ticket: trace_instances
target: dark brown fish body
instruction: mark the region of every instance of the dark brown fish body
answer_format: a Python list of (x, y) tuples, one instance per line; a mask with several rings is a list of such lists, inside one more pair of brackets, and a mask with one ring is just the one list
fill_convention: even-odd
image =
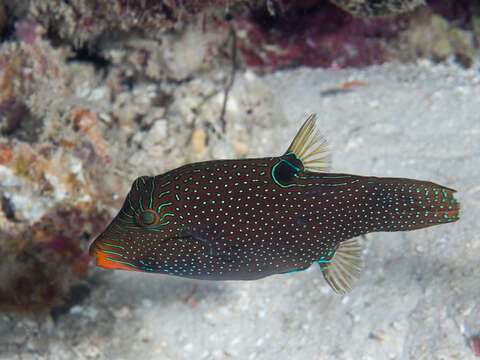
[[(212, 161), (187, 165), (155, 177), (141, 177), (135, 181), (120, 212), (105, 231), (93, 243), (90, 250), (100, 266), (161, 273), (199, 279), (236, 280), (258, 279), (269, 275), (303, 270), (315, 262), (319, 262), (326, 273), (342, 244), (349, 244), (346, 240), (374, 231), (407, 231), (457, 220), (459, 206), (453, 196), (454, 190), (429, 182), (398, 178), (382, 178), (308, 171), (304, 166), (306, 156), (301, 157), (290, 151), (281, 157)], [(350, 243), (336, 261), (345, 269), (337, 269), (346, 280), (335, 289), (342, 292), (349, 282), (348, 273), (357, 273), (359, 249)]]

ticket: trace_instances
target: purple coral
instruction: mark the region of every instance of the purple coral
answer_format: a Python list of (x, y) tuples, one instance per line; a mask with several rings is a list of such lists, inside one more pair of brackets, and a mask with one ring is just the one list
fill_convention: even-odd
[(23, 19), (18, 21), (15, 25), (15, 32), (18, 39), (23, 42), (27, 44), (32, 44), (40, 39), (40, 27), (38, 24), (27, 19)]
[(388, 52), (384, 44), (385, 39), (393, 38), (398, 31), (399, 26), (395, 20), (385, 19), (357, 19), (338, 8), (327, 3), (323, 3), (306, 10), (302, 9), (288, 15), (281, 15), (275, 19), (271, 18), (267, 20), (261, 16), (248, 16), (235, 20), (235, 26), (240, 35), (240, 49), (247, 65), (267, 70), (281, 68), (300, 66), (336, 68), (353, 67), (361, 67), (385, 62), (388, 58)]

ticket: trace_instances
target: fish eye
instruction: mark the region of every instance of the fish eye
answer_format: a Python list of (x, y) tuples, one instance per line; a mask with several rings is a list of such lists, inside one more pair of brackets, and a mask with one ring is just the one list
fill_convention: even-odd
[(140, 226), (150, 226), (156, 223), (158, 219), (158, 214), (152, 210), (145, 210), (139, 214), (137, 221)]

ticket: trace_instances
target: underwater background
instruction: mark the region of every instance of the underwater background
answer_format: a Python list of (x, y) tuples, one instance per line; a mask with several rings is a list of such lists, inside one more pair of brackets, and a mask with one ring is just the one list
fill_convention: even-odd
[[(473, 359), (480, 356), (479, 258), (480, 238), (477, 221), (480, 215), (480, 68), (479, 63), (480, 7), (476, 1), (250, 0), (180, 0), (22, 0), (0, 2), (0, 360), (62, 359)], [(410, 232), (368, 234), (364, 242), (364, 267), (351, 292), (342, 297), (332, 292), (316, 265), (305, 271), (250, 281), (197, 281), (163, 275), (107, 270), (95, 266), (88, 254), (88, 246), (118, 212), (134, 180), (140, 175), (157, 175), (187, 163), (215, 159), (274, 156), (283, 155), (305, 118), (317, 112), (319, 126), (330, 147), (332, 172), (429, 180), (456, 189), (462, 209), (457, 223)]]

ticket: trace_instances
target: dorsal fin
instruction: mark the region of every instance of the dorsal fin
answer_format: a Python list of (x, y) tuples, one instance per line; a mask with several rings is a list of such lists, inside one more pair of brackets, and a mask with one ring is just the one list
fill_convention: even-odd
[(334, 291), (340, 294), (345, 294), (351, 291), (353, 282), (359, 275), (362, 268), (362, 247), (357, 238), (354, 238), (341, 242), (333, 258), (330, 262), (320, 264), (323, 275), (327, 282)]
[(307, 170), (311, 170), (324, 171), (328, 169), (329, 165), (329, 158), (327, 150), (327, 142), (321, 135), (318, 129), (317, 122), (317, 114), (312, 114), (307, 119), (302, 126), (293, 140), (287, 151), (294, 153), (298, 156)]

